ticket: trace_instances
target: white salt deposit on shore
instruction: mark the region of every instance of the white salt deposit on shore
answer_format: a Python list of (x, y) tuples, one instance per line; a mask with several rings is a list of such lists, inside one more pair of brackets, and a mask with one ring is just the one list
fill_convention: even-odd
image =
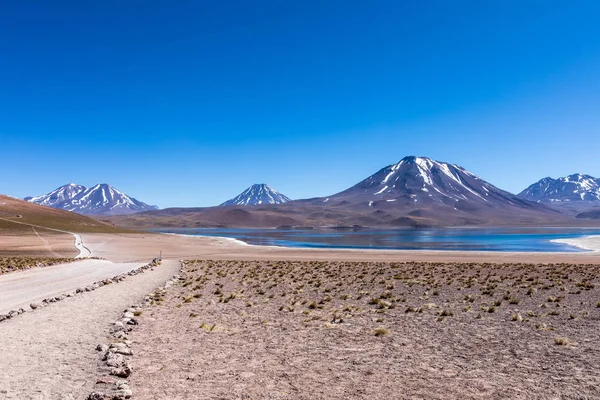
[(565, 244), (587, 250), (595, 252), (600, 252), (600, 236), (587, 236), (587, 237), (564, 239), (555, 239), (551, 242)]

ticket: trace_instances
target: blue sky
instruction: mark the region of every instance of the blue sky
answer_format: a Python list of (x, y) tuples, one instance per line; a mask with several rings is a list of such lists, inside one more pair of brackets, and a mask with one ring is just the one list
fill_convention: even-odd
[(459, 164), (503, 189), (515, 192), (546, 176), (562, 176), (579, 171), (600, 177), (600, 2), (596, 1), (362, 1), (119, 1), (50, 1), (4, 2), (0, 14), (0, 163), (0, 192), (16, 196), (39, 195), (70, 181), (90, 186), (104, 181), (141, 200), (164, 207), (214, 205), (234, 196), (252, 184), (265, 182), (293, 199), (327, 195), (344, 189), (407, 155), (419, 155)]

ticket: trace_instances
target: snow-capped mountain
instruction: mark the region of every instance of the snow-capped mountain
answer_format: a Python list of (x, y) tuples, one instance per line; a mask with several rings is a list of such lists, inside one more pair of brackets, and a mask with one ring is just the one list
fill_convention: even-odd
[(386, 167), (351, 188), (322, 200), (324, 202), (343, 201), (353, 203), (367, 203), (371, 206), (385, 202), (411, 203), (423, 205), (438, 203), (449, 205), (456, 203), (460, 205), (469, 204), (479, 204), (497, 208), (505, 205), (531, 207), (531, 204), (510, 193), (498, 188), (459, 166), (422, 157), (409, 156), (404, 158), (397, 163)]
[(90, 188), (74, 184), (67, 184), (45, 195), (36, 197), (28, 197), (23, 200), (42, 205), (74, 212), (82, 214), (97, 215), (112, 215), (129, 214), (144, 211), (154, 210), (158, 208), (139, 201), (123, 193), (107, 184), (98, 184)]
[(575, 174), (555, 179), (548, 177), (530, 186), (517, 196), (527, 200), (543, 203), (555, 204), (579, 202), (592, 203), (596, 203), (600, 202), (600, 179), (588, 175), (579, 174)]
[(250, 187), (234, 198), (222, 203), (221, 206), (234, 205), (255, 205), (278, 204), (285, 203), (291, 201), (288, 197), (276, 191), (267, 185), (265, 184), (255, 184)]
[(87, 189), (86, 187), (78, 184), (70, 183), (71, 184), (64, 185), (47, 194), (41, 196), (35, 197), (27, 197), (23, 200), (40, 205), (56, 208), (63, 208), (57, 205), (59, 205), (67, 201), (76, 197)]

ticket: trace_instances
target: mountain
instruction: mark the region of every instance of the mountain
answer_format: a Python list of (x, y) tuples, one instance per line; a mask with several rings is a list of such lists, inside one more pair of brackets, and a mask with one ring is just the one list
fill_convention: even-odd
[(156, 210), (157, 206), (152, 206), (137, 200), (123, 193), (107, 184), (98, 184), (90, 188), (74, 184), (69, 184), (60, 187), (53, 191), (45, 195), (36, 197), (28, 197), (24, 199), (29, 202), (74, 212), (81, 214), (94, 215), (112, 215), (129, 214), (143, 211)]
[(121, 232), (123, 231), (111, 225), (92, 218), (63, 210), (43, 206), (17, 199), (8, 196), (0, 195), (0, 233), (9, 233), (18, 232), (31, 234), (35, 233), (30, 226), (23, 224), (29, 224), (53, 229), (64, 230), (72, 232)]
[(71, 184), (64, 185), (47, 194), (41, 196), (35, 197), (27, 197), (23, 199), (23, 200), (40, 205), (56, 208), (63, 208), (60, 205), (76, 197), (87, 189), (85, 186), (75, 184), (71, 182)]
[(282, 204), (291, 201), (289, 198), (273, 189), (265, 184), (255, 184), (250, 187), (234, 198), (223, 203), (219, 206), (238, 205), (253, 205), (276, 204)]
[(321, 199), (325, 203), (342, 203), (377, 207), (387, 203), (394, 203), (393, 206), (404, 208), (434, 208), (441, 209), (449, 207), (462, 211), (474, 211), (478, 209), (499, 209), (512, 208), (530, 210), (543, 210), (532, 203), (524, 200), (481, 179), (472, 173), (459, 166), (422, 157), (409, 156), (404, 158), (397, 163), (386, 167), (348, 189), (334, 195)]
[[(346, 190), (330, 196), (290, 201), (283, 204), (261, 205), (251, 207), (236, 207), (235, 203), (227, 207), (183, 208), (144, 212), (129, 216), (110, 218), (112, 222), (120, 226), (140, 228), (151, 227), (244, 227), (253, 228), (295, 227), (312, 228), (333, 227), (337, 228), (378, 227), (385, 228), (447, 226), (511, 226), (540, 225), (573, 226), (574, 218), (550, 207), (523, 199), (498, 188), (459, 166), (422, 157), (410, 156), (384, 168)], [(581, 225), (589, 222), (578, 220)]]
[(559, 203), (578, 203), (582, 206), (585, 202), (588, 205), (600, 204), (600, 179), (588, 175), (578, 174), (575, 174), (555, 179), (548, 177), (543, 179), (527, 188), (518, 195), (520, 198), (541, 203), (557, 205), (562, 205)]

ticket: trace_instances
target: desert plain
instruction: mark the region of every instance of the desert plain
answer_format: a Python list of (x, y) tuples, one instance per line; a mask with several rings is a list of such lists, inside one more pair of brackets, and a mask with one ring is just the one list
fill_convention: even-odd
[[(40, 300), (28, 291), (11, 289), (35, 273), (37, 285), (56, 295), (73, 289), (61, 286), (66, 272), (85, 279), (101, 279), (143, 264), (162, 255), (162, 264), (144, 273), (0, 322), (0, 397), (8, 399), (84, 399), (96, 389), (100, 361), (95, 346), (108, 340), (111, 326), (123, 311), (135, 303), (137, 324), (127, 335), (132, 349), (131, 375), (126, 379), (136, 399), (538, 399), (600, 399), (600, 254), (596, 251), (577, 253), (514, 253), (295, 249), (251, 246), (227, 239), (139, 233), (85, 233), (80, 235), (91, 256), (100, 258), (10, 272), (0, 275), (0, 293), (25, 303)], [(78, 253), (68, 235), (37, 232), (0, 236), (0, 257), (73, 257)], [(579, 242), (582, 247), (599, 250), (597, 237)], [(180, 276), (173, 285), (159, 289), (173, 275)]]

